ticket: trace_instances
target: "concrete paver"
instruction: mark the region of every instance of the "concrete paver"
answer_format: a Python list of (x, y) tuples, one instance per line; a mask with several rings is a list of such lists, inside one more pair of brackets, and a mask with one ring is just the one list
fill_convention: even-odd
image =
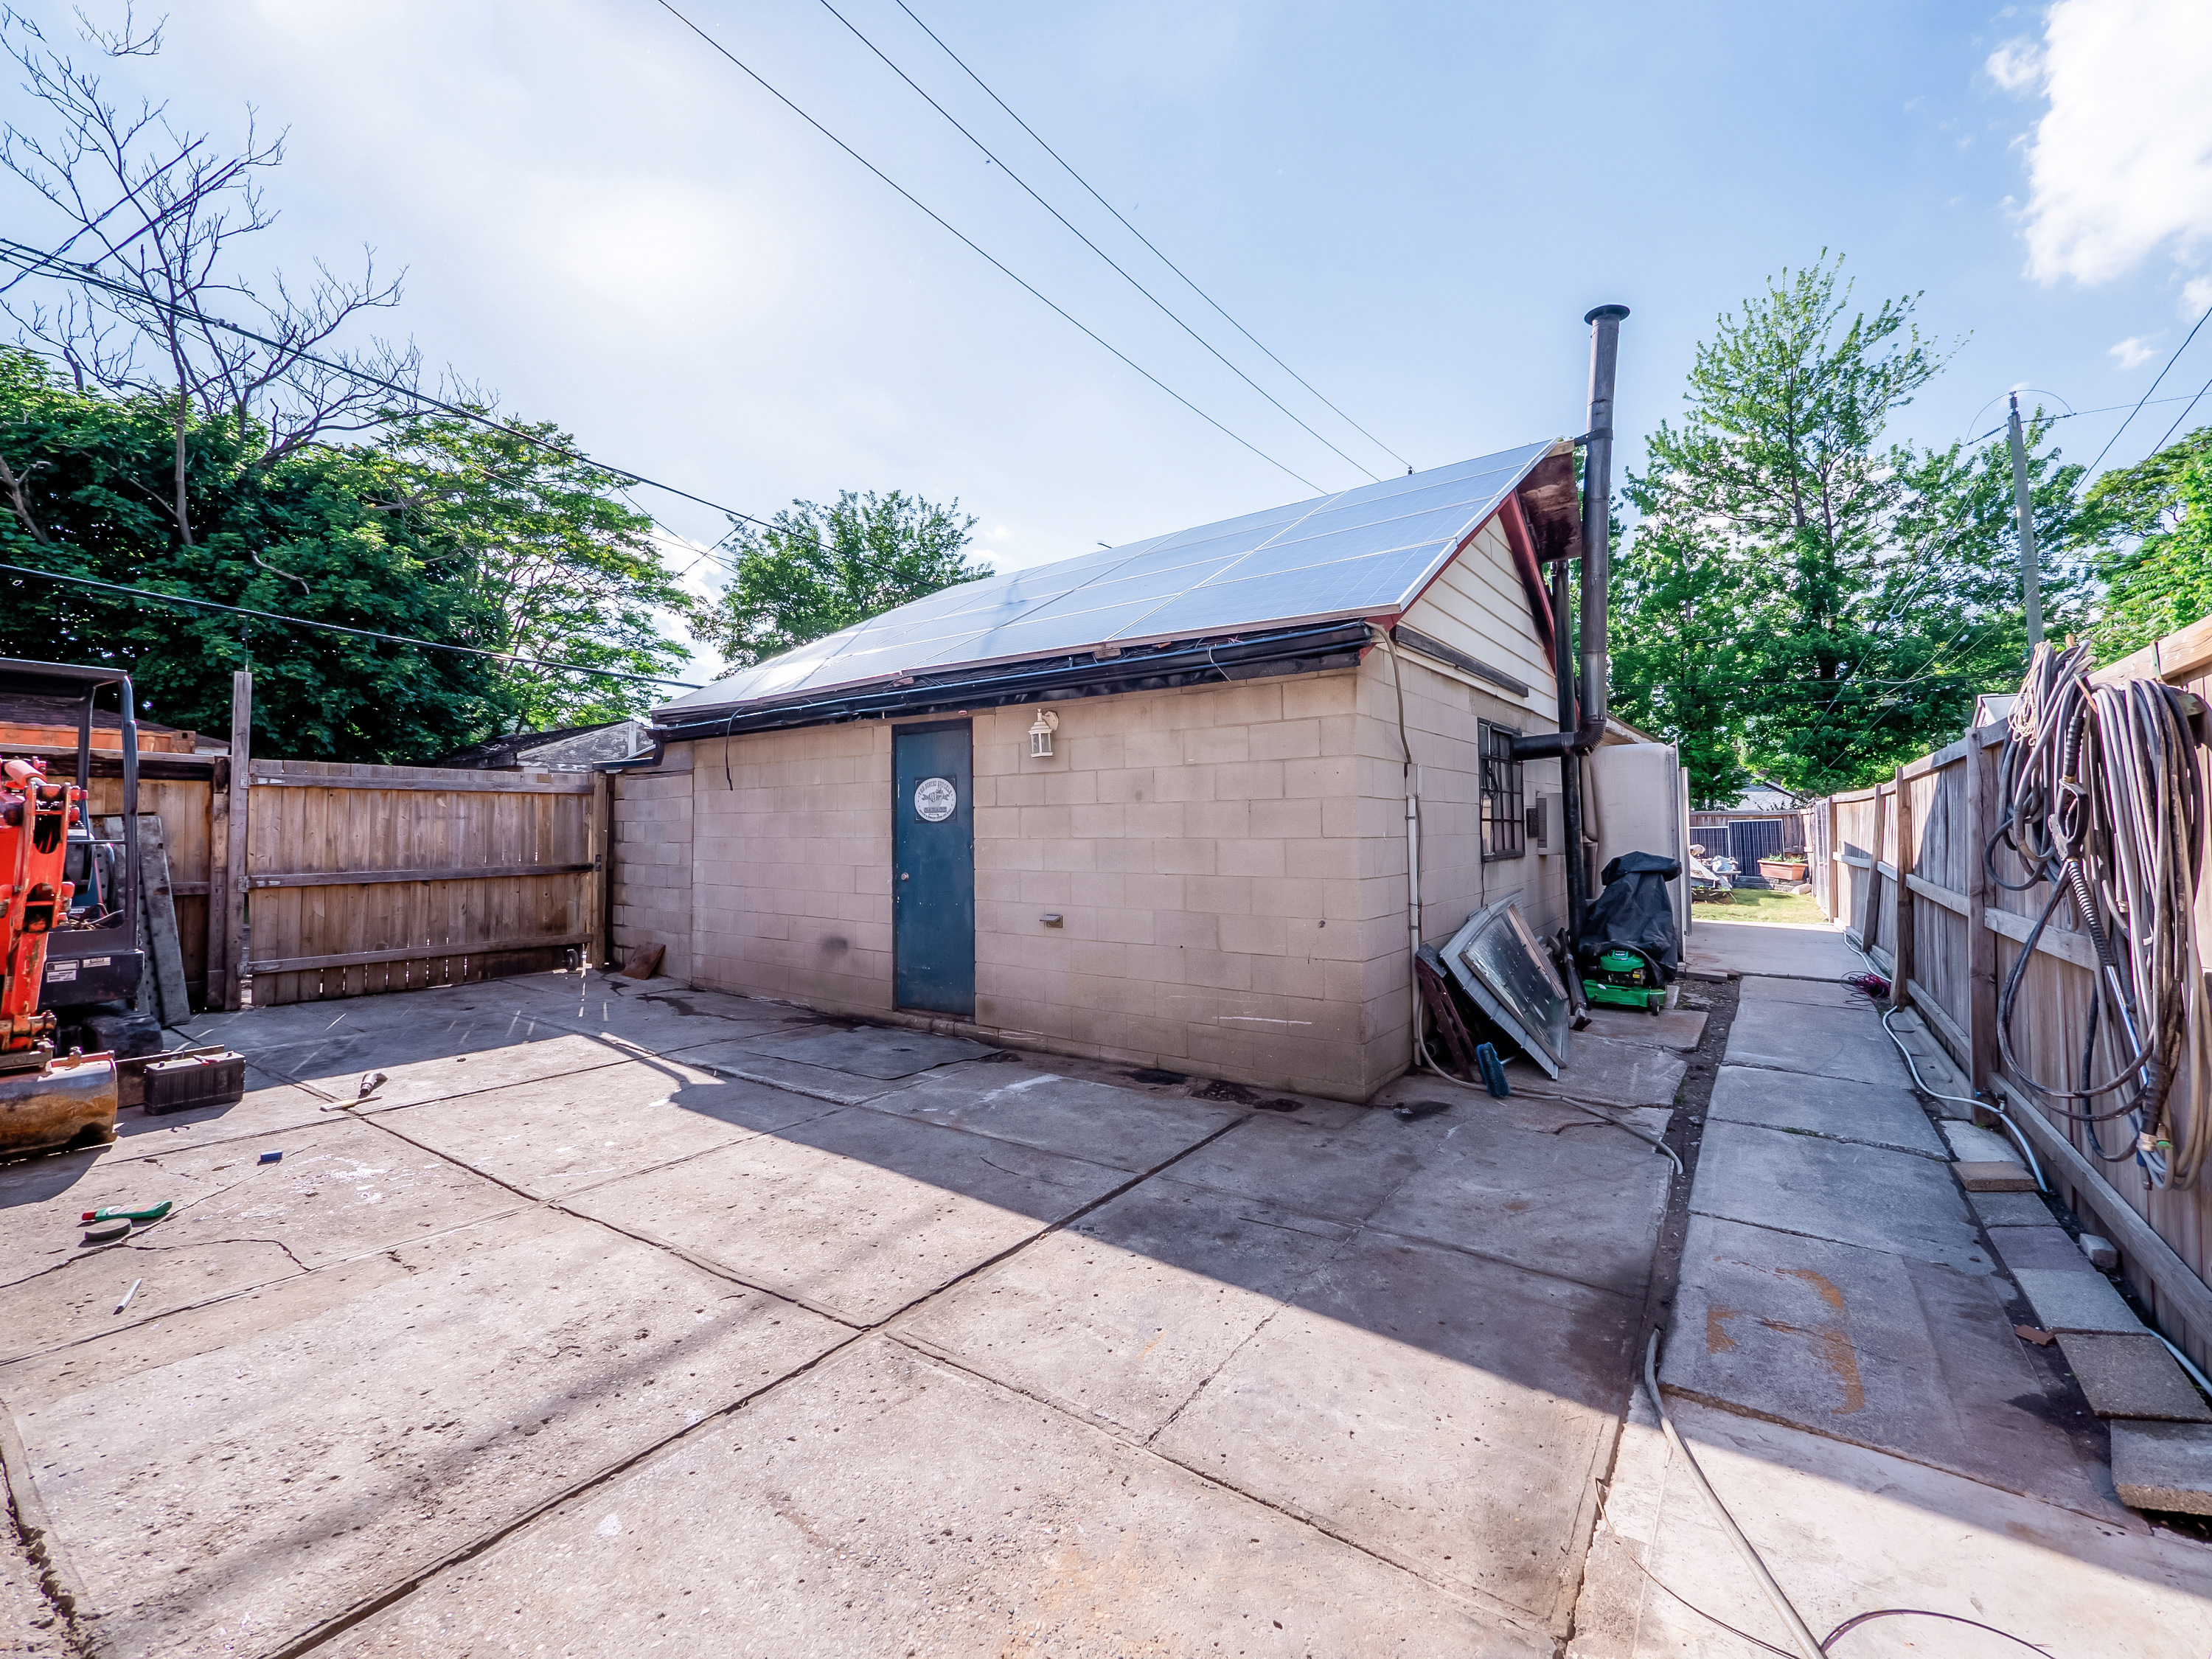
[[(2207, 1547), (2127, 1517), (2095, 1520), (1946, 1472), (1796, 1429), (1677, 1401), (1670, 1407), (1705, 1470), (1817, 1635), (1875, 1607), (1921, 1607), (1994, 1626), (2054, 1653), (2145, 1659), (2212, 1651), (2212, 1595), (2207, 1595)], [(1755, 1651), (1684, 1606), (1684, 1601), (1778, 1647), (1787, 1643), (1778, 1620), (1640, 1398), (1620, 1443), (1569, 1659), (1747, 1659)], [(2016, 1644), (1963, 1626), (1917, 1619), (1887, 1619), (1859, 1628), (1837, 1651), (1983, 1658), (2023, 1652)]]
[(1130, 1182), (1132, 1172), (860, 1109), (848, 1109), (669, 1167), (592, 1188), (570, 1201), (577, 1210), (721, 1266), (744, 1280), (856, 1324), (872, 1324)]
[(1036, 1402), (873, 1337), (742, 1413), (701, 1431), (476, 1559), (442, 1575), (330, 1647), (345, 1659), (486, 1651), (596, 1655), (613, 1632), (672, 1652), (862, 1659), (889, 1654), (1051, 1654), (1097, 1659), (1134, 1654), (1342, 1655), (1378, 1659), (1416, 1653), (1540, 1659), (1551, 1642), (1416, 1576)]
[(2141, 1322), (2105, 1277), (2093, 1271), (2086, 1274), (2069, 1269), (2016, 1268), (2011, 1275), (2028, 1297), (2042, 1326), (2049, 1330), (2130, 1334), (2142, 1330)]
[(1626, 1394), (1626, 1360), (1639, 1310), (1632, 1300), (1458, 1252), (1370, 1233), (1352, 1241), (1256, 1334), (1151, 1443), (1171, 1457), (1278, 1508), (1310, 1518), (1378, 1553), (1556, 1630), (1571, 1603), (1572, 1563)]
[(1705, 1012), (1678, 1008), (1662, 1010), (1656, 1015), (1615, 1007), (1593, 1006), (1589, 1011), (1588, 1035), (1645, 1046), (1694, 1051), (1701, 1042), (1707, 1020)]
[(1684, 944), (1685, 964), (1744, 975), (1758, 975), (1833, 981), (1847, 973), (1863, 971), (1863, 963), (1844, 938), (1840, 927), (1721, 921), (1699, 915)]
[(1961, 1273), (1905, 1256), (1698, 1217), (1690, 1223), (1674, 1327), (1664, 1349), (1660, 1377), (1669, 1389), (1895, 1454), (2095, 1515), (2115, 1514), (2110, 1484), (2087, 1473), (2081, 1442), (2094, 1438), (2094, 1423), (2051, 1395), (2006, 1318), (2002, 1288), (1987, 1276)]
[(2059, 1271), (2092, 1273), (2096, 1272), (2075, 1241), (2055, 1224), (2040, 1226), (2008, 1226), (1992, 1232), (1992, 1242), (2005, 1267), (2015, 1273), (2022, 1269), (2049, 1269)]
[(1350, 1237), (1352, 1228), (1243, 1196), (1155, 1181), (1133, 1189), (945, 1295), (899, 1325), (899, 1335), (1032, 1396), (1046, 1399), (1139, 1440), (1160, 1429)]
[(1245, 1115), (1241, 1109), (1188, 1099), (1164, 1099), (1103, 1084), (1001, 1063), (949, 1066), (869, 1102), (875, 1109), (1133, 1170), (1152, 1170)]
[[(1911, 1078), (1905, 1063), (1869, 1009), (1831, 1009), (1814, 1005), (1765, 1001), (1742, 1003), (1732, 1028), (1724, 1059), (1729, 1065), (1760, 1066), (1831, 1079), (1841, 1079), (1896, 1088), (1910, 1087)], [(1866, 1041), (1869, 1034), (1881, 1046)]]
[(2202, 1515), (2212, 1514), (2212, 1429), (2198, 1423), (2116, 1421), (2112, 1425), (2112, 1468), (2123, 1498), (2138, 1508)]
[(1570, 1035), (1566, 1060), (1559, 1078), (1553, 1079), (1526, 1060), (1514, 1060), (1508, 1068), (1509, 1085), (1516, 1093), (1578, 1098), (1622, 1108), (1671, 1106), (1688, 1066), (1678, 1053), (1643, 1044), (1622, 1042), (1584, 1031)]
[(1994, 1267), (1945, 1165), (1922, 1156), (1715, 1120), (1707, 1125), (1691, 1206), (1698, 1213), (1916, 1257), (1965, 1271), (1989, 1273)]
[(2042, 1227), (2054, 1224), (2054, 1214), (2042, 1195), (2033, 1193), (1968, 1193), (1966, 1196), (1970, 1208), (1985, 1229), (2022, 1226)]
[(639, 1453), (845, 1339), (842, 1328), (580, 1220), (539, 1210), (439, 1236), (0, 1370), (0, 1393), (14, 1413), (40, 1492), (98, 1606), (103, 1652), (187, 1656), (263, 1650), (375, 1595), (603, 1469)]
[(520, 1084), (377, 1115), (378, 1125), (527, 1194), (552, 1197), (838, 1110), (830, 1103), (750, 1083), (728, 1080), (672, 1060), (625, 1062), (574, 1076)]
[(1948, 1158), (1948, 1148), (1916, 1097), (1908, 1090), (1829, 1078), (1782, 1074), (1764, 1068), (1724, 1066), (1717, 1073), (1708, 1110), (1712, 1118), (1781, 1130), (1802, 1130), (1837, 1139), (1920, 1153), (1933, 1158)]
[(1741, 1003), (1780, 1001), (1838, 1009), (1868, 1010), (1872, 1005), (1869, 997), (1837, 980), (1784, 978), (1765, 975), (1750, 975), (1741, 981), (1740, 994)]
[(2136, 1334), (2069, 1333), (2059, 1337), (2058, 1345), (2094, 1412), (2103, 1417), (2212, 1422), (2212, 1410), (2156, 1336), (2147, 1332)]
[(777, 1058), (883, 1079), (905, 1078), (945, 1065), (979, 1059), (993, 1051), (986, 1045), (966, 1039), (892, 1028), (864, 1028), (775, 1039), (760, 1044), (757, 1051)]

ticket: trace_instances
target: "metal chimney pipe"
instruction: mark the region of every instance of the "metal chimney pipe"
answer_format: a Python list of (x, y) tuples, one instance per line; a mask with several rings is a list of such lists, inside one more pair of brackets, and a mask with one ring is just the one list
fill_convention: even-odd
[[(1579, 726), (1569, 726), (1570, 715), (1562, 708), (1562, 730), (1516, 738), (1513, 744), (1516, 759), (1529, 759), (1586, 754), (1602, 740), (1607, 723), (1607, 600), (1609, 586), (1609, 518), (1614, 388), (1620, 322), (1630, 313), (1627, 307), (1615, 304), (1595, 307), (1584, 319), (1593, 328), (1588, 429), (1580, 441), (1585, 449), (1582, 523), (1583, 561), (1581, 576)], [(1563, 657), (1570, 647), (1562, 633), (1556, 644)]]

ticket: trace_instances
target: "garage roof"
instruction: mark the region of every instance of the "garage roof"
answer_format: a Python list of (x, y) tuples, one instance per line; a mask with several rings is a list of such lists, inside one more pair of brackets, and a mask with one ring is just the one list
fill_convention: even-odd
[(940, 591), (698, 690), (655, 712), (678, 718), (907, 676), (1117, 646), (1206, 638), (1307, 621), (1392, 614), (1406, 607), (1555, 446), (1550, 441)]

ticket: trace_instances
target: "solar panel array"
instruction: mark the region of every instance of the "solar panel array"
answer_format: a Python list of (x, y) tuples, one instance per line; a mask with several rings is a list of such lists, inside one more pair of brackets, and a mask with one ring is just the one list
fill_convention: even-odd
[(1480, 526), (1552, 446), (1547, 441), (943, 590), (692, 692), (666, 707), (675, 710), (719, 709), (926, 672), (1057, 655), (1109, 645), (1198, 638), (1290, 623), (1389, 613), (1410, 603), (1466, 538)]

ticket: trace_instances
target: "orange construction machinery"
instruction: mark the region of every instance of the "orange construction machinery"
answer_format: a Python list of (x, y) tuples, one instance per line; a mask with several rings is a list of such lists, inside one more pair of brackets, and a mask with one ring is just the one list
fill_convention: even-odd
[[(75, 781), (53, 780), (43, 757), (0, 759), (0, 1155), (112, 1139), (118, 1103), (118, 1066), (113, 1052), (84, 1054), (78, 1044), (62, 1051), (60, 1010), (110, 1004), (136, 995), (144, 960), (137, 930), (137, 747), (132, 692), (129, 677), (116, 671), (0, 659), (0, 692), (72, 709), (80, 732)], [(99, 691), (116, 686), (120, 696), (124, 808), (120, 842), (99, 839), (88, 818), (93, 709)]]

